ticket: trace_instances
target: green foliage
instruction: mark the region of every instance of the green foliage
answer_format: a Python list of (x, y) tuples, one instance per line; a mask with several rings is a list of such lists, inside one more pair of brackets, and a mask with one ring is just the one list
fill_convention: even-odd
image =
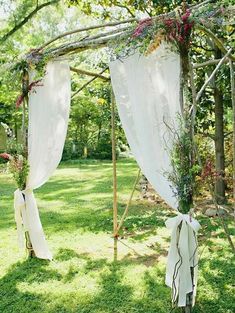
[[(63, 155), (63, 160), (82, 158), (111, 159), (112, 154), (111, 141), (111, 111), (110, 96), (111, 90), (109, 84), (100, 80), (96, 80), (75, 97), (73, 98), (69, 125), (69, 129)], [(115, 119), (116, 123), (116, 136), (118, 140), (117, 148), (122, 145), (127, 143), (120, 122), (117, 112), (116, 113)], [(78, 81), (75, 77), (72, 87), (75, 91), (84, 81), (80, 78)], [(100, 71), (95, 69), (94, 71)]]
[[(65, 161), (73, 159), (73, 145), (72, 141), (67, 139), (65, 142), (65, 144), (63, 150), (62, 161)], [(77, 154), (75, 157), (76, 160), (77, 156)]]
[(29, 171), (29, 167), (27, 159), (27, 156), (25, 155), (25, 151), (24, 147), (22, 143), (18, 142), (15, 136), (11, 134), (11, 136), (8, 136), (7, 141), (7, 148), (6, 150), (9, 155), (8, 166), (9, 171), (12, 175), (17, 185), (17, 186), (20, 190), (24, 190), (26, 185), (26, 182)]
[(14, 179), (17, 185), (17, 186), (20, 190), (24, 190), (26, 186), (26, 180), (29, 172), (29, 168), (28, 163), (26, 158), (21, 155), (14, 155), (16, 156), (12, 156), (9, 162), (9, 170), (13, 176)]
[(194, 147), (192, 139), (192, 133), (191, 129), (190, 124), (186, 122), (179, 118), (180, 122), (180, 126), (178, 130), (173, 130), (173, 147), (170, 152), (171, 158), (172, 172), (166, 174), (169, 180), (172, 184), (172, 189), (179, 203), (179, 211), (185, 214), (189, 212), (191, 207), (193, 203), (193, 195), (195, 187), (195, 177), (199, 174), (201, 169), (199, 165), (195, 163), (194, 156)]
[[(126, 16), (130, 17), (137, 16), (141, 13), (145, 13), (149, 16), (152, 16), (168, 12), (176, 8), (183, 3), (181, 0), (155, 0), (151, 1), (141, 0), (110, 0), (112, 1), (104, 0), (67, 0), (67, 3), (72, 6), (77, 6), (81, 11), (90, 16), (94, 16), (97, 18), (106, 19), (110, 19), (116, 17), (122, 18)], [(197, 3), (197, 1), (186, 1), (190, 4)]]
[(112, 149), (111, 134), (105, 130), (100, 132), (100, 137), (96, 147), (95, 148), (94, 152), (92, 153), (92, 157), (94, 157), (96, 159), (102, 159), (100, 160), (108, 159), (112, 159)]

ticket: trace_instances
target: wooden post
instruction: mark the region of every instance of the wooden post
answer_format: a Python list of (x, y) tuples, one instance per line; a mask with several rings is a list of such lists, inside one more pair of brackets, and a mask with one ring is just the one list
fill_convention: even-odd
[[(196, 98), (195, 100), (196, 93), (195, 86), (193, 82), (193, 72), (190, 61), (188, 49), (184, 46), (180, 53), (181, 67), (180, 79), (181, 79), (180, 93), (180, 97), (181, 111), (183, 111), (182, 115), (184, 120), (185, 126), (190, 122), (190, 139), (193, 145), (194, 129), (194, 122), (190, 116), (190, 109), (189, 104), (186, 97), (190, 83), (192, 89), (193, 105), (193, 117), (195, 120), (196, 110)], [(193, 292), (191, 292), (186, 295), (186, 306), (182, 308), (182, 312), (187, 313), (191, 313), (192, 311), (193, 296)], [(187, 207), (188, 211), (188, 215), (193, 201), (193, 194), (188, 199)], [(191, 167), (194, 157), (194, 151), (191, 150), (189, 160)], [(190, 269), (191, 273), (192, 285), (194, 278), (194, 268), (192, 267)], [(185, 12), (187, 6), (185, 2), (185, 6), (183, 8)], [(179, 232), (182, 231), (180, 227)]]
[[(22, 108), (23, 106), (22, 117), (22, 132), (24, 152), (24, 156), (28, 157), (27, 156), (27, 136), (26, 115), (26, 106), (28, 103), (28, 97), (24, 97), (26, 98), (23, 101)], [(23, 95), (27, 93), (27, 91), (29, 84), (29, 78), (27, 70), (24, 70), (23, 74), (22, 85), (22, 93)]]
[[(23, 102), (22, 122), (23, 145), (23, 153), (24, 158), (28, 158), (28, 150), (27, 131), (27, 121), (26, 123), (27, 115), (27, 109), (29, 101), (28, 98), (29, 77), (28, 71), (26, 70), (24, 70), (23, 75), (22, 88), (22, 92), (24, 96), (25, 94), (25, 98)], [(28, 231), (26, 231), (25, 234), (26, 247), (28, 254), (29, 258), (35, 257), (35, 253), (33, 249), (32, 242), (31, 244), (30, 236)], [(26, 188), (26, 181), (25, 184), (24, 188)], [(25, 200), (25, 195), (24, 198)]]
[(112, 130), (111, 134), (112, 138), (112, 152), (113, 172), (113, 227), (114, 247), (114, 261), (118, 260), (117, 259), (117, 252), (118, 226), (118, 215), (117, 194), (117, 179), (116, 158), (116, 146), (115, 125), (115, 97), (112, 89), (111, 92), (111, 126)]
[(141, 169), (139, 169), (138, 172), (136, 179), (134, 183), (130, 197), (128, 201), (124, 212), (120, 220), (120, 221), (117, 226), (117, 233), (119, 233), (119, 231), (122, 227), (126, 217), (128, 213), (128, 211), (132, 201), (134, 193), (136, 189), (137, 184), (138, 184), (141, 172)]
[(233, 63), (231, 59), (229, 59), (230, 71), (231, 89), (231, 94), (233, 113), (233, 200), (234, 216), (235, 218), (235, 83), (234, 72), (234, 68)]
[(180, 54), (180, 83), (179, 98), (180, 102), (181, 114), (183, 118), (185, 113), (184, 110), (184, 101), (183, 97), (184, 93), (184, 81), (183, 77), (182, 62), (182, 57)]

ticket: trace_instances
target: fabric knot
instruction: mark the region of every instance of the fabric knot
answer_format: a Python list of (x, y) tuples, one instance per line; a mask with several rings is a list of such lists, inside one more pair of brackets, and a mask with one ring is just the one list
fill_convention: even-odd
[(188, 293), (193, 293), (193, 304), (194, 306), (196, 292), (197, 282), (198, 260), (198, 252), (197, 233), (200, 228), (200, 225), (197, 220), (193, 218), (190, 214), (182, 214), (178, 212), (178, 216), (168, 219), (165, 223), (167, 227), (172, 230), (170, 247), (168, 255), (166, 274), (166, 283), (172, 290), (172, 300), (174, 304), (178, 300), (178, 307), (186, 306), (186, 298)]

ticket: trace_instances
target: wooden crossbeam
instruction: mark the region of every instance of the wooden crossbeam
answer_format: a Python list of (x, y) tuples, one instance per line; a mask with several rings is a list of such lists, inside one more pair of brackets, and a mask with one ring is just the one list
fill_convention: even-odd
[(70, 65), (70, 70), (79, 74), (81, 74), (94, 77), (99, 78), (100, 78), (106, 81), (110, 81), (110, 78), (98, 73), (91, 72), (86, 70), (75, 68), (71, 66)]
[[(92, 82), (99, 77), (95, 76), (87, 82), (80, 88), (75, 92), (74, 93), (71, 98), (73, 98), (81, 91), (86, 87)], [(107, 66), (106, 68), (102, 70), (99, 74), (100, 75), (104, 73), (108, 68)]]

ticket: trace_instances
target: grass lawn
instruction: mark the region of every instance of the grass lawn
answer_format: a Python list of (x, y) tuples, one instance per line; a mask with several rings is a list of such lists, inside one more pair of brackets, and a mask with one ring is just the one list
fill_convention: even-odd
[[(107, 161), (100, 161), (65, 163), (60, 166), (49, 182), (35, 192), (45, 233), (54, 257), (52, 262), (35, 259), (27, 260), (24, 253), (18, 251), (13, 208), (13, 193), (16, 187), (8, 174), (0, 174), (0, 313), (161, 313), (170, 313), (170, 289), (164, 285), (165, 266), (170, 234), (164, 225), (164, 221), (171, 214), (166, 207), (141, 201), (137, 191), (126, 223), (123, 235), (118, 244), (118, 261), (113, 264), (112, 215), (112, 164)], [(199, 236), (201, 257), (199, 268), (198, 295), (194, 313), (235, 313), (235, 292), (234, 288), (235, 264), (224, 234), (216, 219), (208, 219), (198, 213), (198, 218), (203, 227)], [(130, 160), (123, 160), (118, 163), (119, 209), (123, 211), (137, 173), (136, 163)], [(226, 220), (232, 232), (234, 227), (231, 220)]]

